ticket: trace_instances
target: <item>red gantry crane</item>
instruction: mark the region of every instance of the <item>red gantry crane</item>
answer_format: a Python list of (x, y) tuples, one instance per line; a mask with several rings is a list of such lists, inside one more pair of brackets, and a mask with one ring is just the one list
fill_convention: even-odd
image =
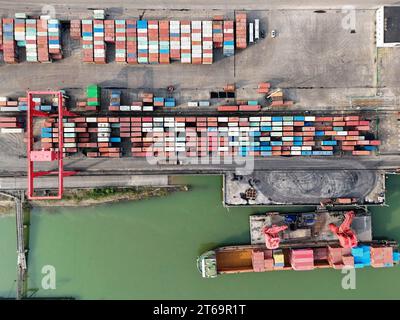
[[(63, 178), (75, 174), (75, 171), (64, 171), (63, 164), (63, 116), (77, 116), (63, 108), (63, 95), (61, 91), (28, 91), (27, 96), (28, 107), (27, 114), (27, 133), (28, 137), (27, 146), (28, 170), (28, 199), (35, 200), (62, 199), (63, 191)], [(34, 138), (33, 129), (34, 119), (39, 117), (41, 118), (58, 117), (58, 148), (47, 150), (43, 149), (39, 150), (34, 150)], [(56, 195), (42, 196), (35, 195), (34, 187), (35, 178), (46, 176), (54, 176), (56, 175), (58, 179), (58, 190)], [(35, 104), (33, 100), (33, 96), (55, 96), (58, 100), (57, 106), (58, 112), (53, 114), (41, 111), (35, 109)], [(58, 170), (52, 171), (34, 171), (34, 162), (53, 162), (58, 160)]]
[(343, 222), (339, 227), (332, 223), (328, 225), (332, 233), (334, 233), (338, 238), (340, 245), (344, 248), (352, 248), (358, 245), (358, 240), (354, 232), (351, 228), (351, 224), (353, 219), (355, 215), (354, 211), (347, 211), (345, 214), (345, 218)]
[(265, 241), (266, 247), (269, 249), (275, 249), (279, 248), (280, 242), (280, 238), (279, 233), (287, 229), (289, 227), (286, 225), (279, 226), (273, 225), (271, 227), (267, 227), (264, 229)]

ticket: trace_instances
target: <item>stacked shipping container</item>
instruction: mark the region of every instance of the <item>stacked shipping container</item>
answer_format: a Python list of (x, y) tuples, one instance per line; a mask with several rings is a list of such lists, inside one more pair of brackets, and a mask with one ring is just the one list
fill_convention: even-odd
[(143, 64), (147, 64), (148, 62), (148, 25), (147, 20), (139, 20), (137, 23), (138, 43), (138, 63)]
[(113, 20), (106, 20), (104, 21), (105, 35), (105, 41), (107, 42), (114, 43), (115, 41), (115, 21)]
[(79, 20), (71, 20), (70, 23), (70, 38), (74, 40), (79, 40), (81, 37), (81, 21)]
[(91, 20), (82, 20), (82, 41), (83, 57), (83, 61), (89, 63), (94, 62), (94, 49), (93, 40), (94, 42), (93, 33), (93, 21)]
[(26, 34), (25, 19), (15, 19), (14, 22), (14, 40), (17, 41), (17, 42), (20, 47), (24, 47), (26, 43), (25, 42), (26, 38)]
[(16, 46), (16, 44), (14, 40), (13, 29), (14, 31), (14, 19), (4, 18), (2, 19), (3, 27), (3, 45), (4, 61), (7, 63), (14, 64), (12, 63), (17, 63)]
[(126, 29), (127, 59), (128, 64), (137, 64), (137, 33), (137, 29), (136, 20), (126, 20)]
[(151, 64), (155, 64), (159, 63), (159, 52), (158, 25), (158, 21), (154, 20), (149, 20), (148, 23), (148, 31), (149, 51), (149, 63)]
[(48, 22), (48, 34), (49, 52), (53, 59), (57, 60), (62, 59), (61, 42), (61, 38), (60, 23), (58, 19), (49, 19)]
[(214, 48), (222, 48), (223, 46), (223, 21), (221, 20), (215, 20), (212, 22), (213, 28), (213, 38)]
[(181, 47), (180, 40), (180, 21), (170, 21), (170, 40), (169, 38), (170, 44), (170, 58), (173, 60), (180, 60), (181, 56), (180, 47)]
[(180, 25), (181, 27), (181, 38), (180, 42), (181, 46), (181, 63), (191, 63), (191, 25), (190, 21), (181, 21)]
[(223, 26), (223, 35), (224, 39), (223, 46), (223, 54), (226, 56), (230, 56), (234, 55), (234, 25), (233, 21), (224, 21)]
[(49, 50), (48, 43), (48, 21), (44, 19), (40, 19), (38, 20), (37, 21), (37, 36), (38, 54), (38, 58), (39, 62), (45, 63), (46, 62), (50, 62)]
[(202, 24), (202, 63), (205, 64), (212, 64), (213, 62), (213, 36), (212, 21), (203, 21)]
[[(339, 141), (368, 141), (361, 145), (359, 151), (363, 151), (365, 145), (373, 146), (379, 144), (379, 140), (366, 140), (364, 135), (353, 136), (358, 140), (336, 140), (328, 135), (322, 135), (318, 132), (323, 128), (327, 129), (332, 126), (333, 120), (328, 121), (328, 117), (300, 116), (272, 116), (244, 117), (230, 116), (228, 117), (140, 117), (100, 118), (86, 118), (86, 124), (82, 121), (82, 126), (86, 125), (89, 132), (97, 133), (95, 136), (85, 137), (85, 143), (89, 143), (90, 147), (81, 144), (83, 151), (93, 151), (86, 148), (101, 147), (99, 143), (117, 143), (116, 148), (125, 137), (132, 142), (131, 151), (132, 156), (142, 157), (150, 152), (168, 157), (180, 156), (191, 157), (222, 156), (303, 156), (329, 156), (340, 150)], [(150, 94), (143, 94), (143, 107), (163, 103), (160, 99)], [(82, 118), (69, 118), (67, 122), (80, 122), (74, 120)], [(103, 156), (101, 152), (94, 156)], [(339, 133), (338, 136), (348, 137)], [(108, 125), (99, 123), (113, 123)], [(369, 120), (358, 120), (365, 122)]]
[(201, 64), (202, 62), (202, 22), (200, 21), (192, 21), (191, 24), (191, 54), (192, 64)]
[(115, 36), (116, 52), (115, 61), (121, 63), (125, 63), (126, 61), (126, 21), (124, 20), (115, 20)]
[(106, 53), (105, 40), (104, 21), (102, 20), (94, 20), (93, 22), (94, 46), (94, 62), (98, 64), (105, 64), (106, 62)]
[(37, 37), (36, 20), (34, 19), (27, 19), (26, 22), (26, 41), (25, 39), (26, 45), (26, 60), (29, 62), (37, 62), (38, 60), (37, 45)]
[(170, 62), (170, 49), (169, 28), (169, 21), (165, 20), (161, 21), (159, 21), (159, 62), (162, 64), (169, 64)]
[(247, 17), (246, 13), (242, 12), (237, 12), (236, 15), (236, 48), (243, 49), (247, 48)]
[[(230, 56), (234, 54), (234, 21), (223, 21), (221, 16), (212, 21), (182, 21), (152, 20), (148, 23), (145, 19), (140, 21), (136, 25), (135, 20), (111, 20), (70, 20), (70, 33), (71, 39), (78, 39), (82, 36), (83, 62), (106, 63), (106, 42), (116, 43), (116, 62), (141, 63), (157, 63), (168, 64), (172, 60), (181, 60), (182, 63), (209, 64), (213, 63), (213, 47), (218, 48), (223, 47), (224, 56)], [(46, 21), (31, 19), (11, 19), (4, 19), (0, 27), (0, 50), (4, 50), (5, 63), (17, 63), (16, 45), (11, 39), (16, 40), (18, 46), (27, 46), (27, 60), (45, 62), (62, 58), (60, 21), (56, 19), (45, 20), (47, 16), (42, 19)], [(237, 13), (236, 20), (238, 29), (237, 38), (237, 47), (246, 47), (246, 28), (246, 13)], [(24, 32), (28, 26), (27, 34)]]

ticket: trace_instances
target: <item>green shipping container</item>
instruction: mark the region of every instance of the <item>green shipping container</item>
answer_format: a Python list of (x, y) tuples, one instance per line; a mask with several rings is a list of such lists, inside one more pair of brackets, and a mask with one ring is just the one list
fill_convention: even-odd
[(90, 98), (99, 98), (100, 96), (100, 88), (96, 85), (89, 85), (87, 88), (87, 97)]

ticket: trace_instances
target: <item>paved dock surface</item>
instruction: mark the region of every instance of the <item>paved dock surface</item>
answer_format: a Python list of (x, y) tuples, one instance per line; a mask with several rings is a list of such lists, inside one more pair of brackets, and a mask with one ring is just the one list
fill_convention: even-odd
[[(367, 204), (384, 204), (385, 182), (385, 177), (384, 172), (380, 171), (366, 170), (324, 170), (290, 171), (289, 169), (284, 171), (270, 171), (256, 172), (251, 175), (243, 176), (232, 173), (226, 173), (224, 181), (224, 201), (227, 206), (254, 205), (277, 205), (282, 204), (305, 205), (318, 205), (323, 201), (327, 199), (344, 198), (355, 198), (359, 200), (358, 203)], [(248, 188), (256, 189), (257, 195), (255, 199), (247, 200), (243, 196)]]
[[(164, 175), (128, 175), (97, 175), (85, 176), (79, 175), (67, 177), (64, 181), (64, 188), (85, 188), (108, 187), (125, 187), (148, 186), (169, 186), (168, 176)], [(0, 190), (22, 190), (27, 188), (27, 177), (0, 177)], [(54, 189), (58, 187), (58, 181), (56, 178), (46, 177), (42, 177), (38, 183), (37, 188), (46, 189)]]

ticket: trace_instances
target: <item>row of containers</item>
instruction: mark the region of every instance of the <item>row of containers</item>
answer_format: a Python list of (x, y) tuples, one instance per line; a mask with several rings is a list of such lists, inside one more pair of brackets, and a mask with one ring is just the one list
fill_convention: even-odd
[(281, 270), (288, 267), (294, 270), (312, 270), (319, 267), (321, 261), (327, 261), (332, 268), (337, 269), (342, 269), (345, 267), (358, 268), (362, 268), (370, 266), (376, 268), (391, 267), (395, 264), (399, 263), (399, 253), (390, 246), (379, 246), (362, 245), (352, 248), (344, 248), (336, 246), (332, 246), (301, 249), (292, 248), (286, 259), (282, 249), (269, 250), (267, 249), (252, 249), (252, 263), (253, 271), (258, 272), (277, 270)]
[(70, 34), (72, 39), (81, 39), (83, 51), (83, 62), (105, 63), (105, 43), (115, 43), (115, 61), (124, 63), (137, 64), (168, 64), (172, 61), (177, 61), (188, 64), (213, 64), (213, 48), (223, 48), (224, 56), (232, 56), (235, 52), (235, 30), (236, 32), (236, 48), (243, 49), (247, 47), (247, 14), (239, 11), (236, 15), (236, 23), (232, 20), (225, 20), (220, 16), (214, 17), (214, 20), (197, 21), (181, 20), (135, 20), (131, 19), (107, 20), (72, 20)]
[(128, 105), (121, 105), (121, 91), (117, 90), (112, 90), (110, 96), (110, 104), (108, 108), (109, 111), (143, 111), (145, 112), (154, 111), (155, 108), (163, 108), (161, 107), (172, 108), (176, 106), (175, 98), (170, 97), (158, 97), (151, 93), (143, 93), (141, 96), (143, 101), (135, 101)]
[(61, 33), (60, 22), (56, 19), (49, 19), (47, 16), (40, 19), (22, 19), (2, 18), (0, 25), (0, 51), (3, 50), (4, 62), (11, 64), (18, 63), (19, 59), (19, 53), (18, 48), (25, 48), (27, 62), (39, 62), (44, 63), (62, 59), (61, 41), (60, 39)]
[(0, 117), (0, 132), (1, 134), (6, 133), (23, 133), (24, 131), (24, 124), (25, 122), (23, 118), (19, 117)]
[[(168, 108), (172, 108), (176, 106), (175, 98), (171, 97), (158, 97), (151, 93), (142, 93), (141, 95), (142, 101), (134, 101), (127, 105), (126, 104), (122, 105), (121, 102), (121, 98), (122, 92), (119, 90), (110, 90), (110, 102), (108, 107), (108, 111), (115, 112), (115, 111), (128, 112), (151, 112), (164, 107)], [(100, 88), (95, 85), (91, 85), (87, 87), (87, 97), (85, 101), (77, 101), (76, 106), (77, 110), (80, 111), (83, 109), (85, 111), (98, 111), (100, 104)], [(1, 106), (0, 109), (1, 112)]]
[[(70, 38), (81, 40), (82, 48), (82, 58), (83, 62), (103, 64), (107, 62), (106, 51), (106, 43), (115, 43), (115, 62), (134, 64), (168, 64), (172, 61), (178, 61), (188, 64), (213, 64), (213, 48), (223, 48), (223, 55), (228, 56), (234, 55), (236, 49), (246, 49), (248, 40), (247, 14), (243, 12), (237, 12), (234, 20), (226, 20), (221, 16), (216, 16), (211, 20), (198, 21), (182, 20), (142, 20), (128, 19), (110, 20), (92, 19), (70, 20)], [(4, 53), (4, 62), (9, 63), (18, 63), (18, 47), (26, 47), (26, 60), (30, 62), (47, 62), (62, 59), (61, 40), (61, 26), (59, 20), (51, 19), (47, 16), (43, 16), (39, 19), (3, 18), (0, 24), (0, 48)]]
[[(218, 48), (221, 40), (218, 31), (212, 21), (193, 21), (121, 20), (82, 20), (82, 45), (84, 62), (99, 63), (106, 63), (105, 42), (115, 43), (115, 61), (121, 63), (138, 64), (168, 64), (173, 60), (189, 64), (213, 64), (213, 31), (217, 32), (216, 37)], [(226, 40), (224, 44), (224, 55), (234, 55), (233, 26), (226, 20)], [(110, 24), (115, 25), (115, 32), (110, 36)], [(73, 21), (74, 25), (79, 22)], [(74, 31), (74, 38), (77, 31)]]
[[(3, 112), (26, 112), (28, 109), (27, 96), (23, 97), (20, 97), (16, 100), (9, 100), (8, 97), (0, 97), (0, 111)], [(38, 97), (33, 97), (33, 101), (35, 109), (39, 111), (49, 112), (53, 112), (57, 110), (57, 106), (58, 102), (57, 98), (52, 99), (52, 101), (46, 101)], [(65, 96), (63, 99), (63, 103), (65, 106)]]
[[(105, 152), (111, 156), (130, 155), (136, 157), (144, 157), (151, 153), (155, 156), (171, 157), (184, 157), (235, 156), (252, 156), (256, 157), (279, 156), (331, 156), (335, 154), (371, 155), (381, 143), (374, 137), (371, 120), (363, 120), (357, 115), (352, 116), (330, 116), (326, 117), (306, 116), (272, 116), (250, 117), (75, 117), (67, 118), (65, 125), (65, 148), (67, 153), (73, 153), (81, 151), (89, 156), (107, 156), (96, 148), (113, 148)], [(52, 118), (44, 129), (46, 133), (43, 148), (57, 148), (58, 139), (58, 129)]]

